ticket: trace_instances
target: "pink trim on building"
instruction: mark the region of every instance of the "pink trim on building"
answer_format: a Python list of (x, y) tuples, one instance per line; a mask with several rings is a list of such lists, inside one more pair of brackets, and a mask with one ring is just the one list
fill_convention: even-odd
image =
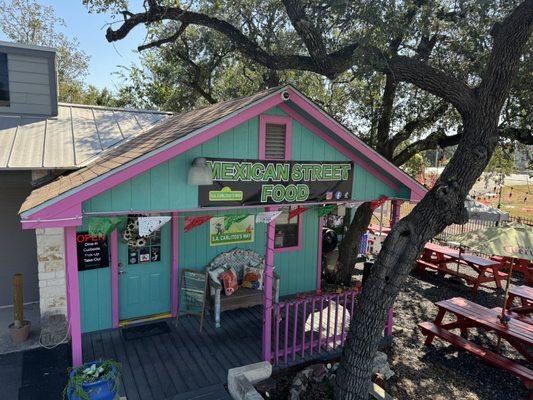
[[(81, 215), (81, 203), (102, 193), (136, 176), (209, 140), (276, 106), (282, 101), (277, 93), (260, 101), (256, 104), (221, 122), (185, 140), (140, 161), (132, 161), (131, 165), (117, 171), (111, 171), (109, 175), (102, 179), (97, 178), (87, 186), (56, 202), (30, 215), (35, 224), (23, 223), (23, 229), (42, 227), (46, 226), (38, 223), (38, 219), (45, 219), (67, 217), (74, 215)], [(65, 213), (65, 209), (78, 208), (80, 213)]]
[[(293, 251), (298, 251), (302, 249), (303, 237), (303, 224), (304, 226), (303, 215), (305, 212), (296, 216), (298, 219), (298, 245), (289, 247), (277, 248), (274, 247), (274, 252), (277, 253), (281, 253)], [(276, 225), (276, 220), (274, 220), (274, 224)]]
[(398, 190), (398, 186), (394, 182), (358, 156), (353, 152), (352, 152), (333, 139), (299, 114), (294, 110), (285, 104), (280, 104), (279, 107), (281, 109), (291, 116), (291, 117), (320, 138), (353, 161), (359, 166), (366, 169), (373, 175), (395, 190)]
[(267, 232), (265, 258), (265, 263), (263, 289), (263, 320), (262, 339), (263, 361), (270, 361), (271, 357), (272, 325), (273, 292), (272, 294), (273, 284), (274, 246), (275, 226), (275, 221), (269, 221), (267, 228)]
[(259, 116), (259, 159), (264, 160), (266, 159), (265, 153), (266, 143), (266, 124), (272, 124), (283, 125), (286, 127), (285, 138), (285, 160), (290, 160), (292, 153), (292, 121), (291, 117), (275, 115), (263, 114)]
[(79, 286), (78, 267), (76, 236), (76, 227), (64, 227), (65, 253), (66, 272), (67, 284), (67, 300), (69, 313), (68, 318), (68, 322), (70, 325), (70, 330), (72, 354), (72, 364), (75, 368), (83, 363), (82, 356), (81, 324), (80, 311)]
[[(419, 201), (425, 194), (425, 189), (419, 184), (408, 176), (402, 171), (365, 144), (356, 138), (353, 134), (349, 132), (343, 127), (328, 116), (316, 106), (302, 96), (290, 86), (287, 90), (289, 92), (291, 101), (351, 146), (374, 162), (378, 166), (409, 188), (411, 192), (411, 201)], [(280, 108), (285, 109), (281, 103)]]

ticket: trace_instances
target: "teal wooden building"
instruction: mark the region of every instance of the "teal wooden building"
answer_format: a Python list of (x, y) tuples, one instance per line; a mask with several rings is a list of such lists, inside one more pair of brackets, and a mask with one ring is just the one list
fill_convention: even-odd
[[(235, 248), (250, 249), (265, 257), (263, 354), (270, 358), (272, 283), (270, 273), (274, 267), (280, 283), (279, 296), (286, 296), (313, 291), (320, 287), (322, 219), (318, 213), (327, 204), (350, 206), (355, 203), (387, 197), (396, 208), (401, 201), (416, 202), (425, 194), (423, 187), (368, 147), (344, 127), (291, 86), (284, 86), (170, 117), (158, 125), (104, 152), (81, 168), (33, 191), (20, 210), (23, 229), (62, 228), (65, 240), (66, 291), (74, 365), (82, 363), (82, 333), (115, 328), (139, 319), (175, 316), (179, 313), (180, 270), (203, 271), (214, 257)], [(171, 217), (150, 240), (145, 240), (139, 250), (124, 239), (124, 223), (100, 241), (86, 235), (92, 219), (130, 216)], [(253, 223), (247, 227), (247, 233), (253, 232), (253, 240), (232, 240), (227, 244), (213, 242), (213, 222), (216, 218), (240, 215), (252, 216), (251, 221), (264, 211), (283, 211), (276, 218), (266, 223)], [(220, 181), (213, 176), (202, 184), (194, 183), (203, 169), (210, 168), (211, 173), (216, 162), (224, 163), (232, 174), (221, 175)], [(97, 256), (104, 259), (83, 268), (87, 262), (79, 252), (86, 240), (98, 247)]]

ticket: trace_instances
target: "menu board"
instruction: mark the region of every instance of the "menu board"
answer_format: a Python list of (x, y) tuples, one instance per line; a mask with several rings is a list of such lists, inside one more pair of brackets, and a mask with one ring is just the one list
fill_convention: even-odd
[(105, 268), (109, 266), (108, 244), (106, 235), (102, 234), (98, 235), (91, 235), (87, 232), (78, 232), (76, 235), (78, 266), (78, 270), (82, 271), (101, 268)]

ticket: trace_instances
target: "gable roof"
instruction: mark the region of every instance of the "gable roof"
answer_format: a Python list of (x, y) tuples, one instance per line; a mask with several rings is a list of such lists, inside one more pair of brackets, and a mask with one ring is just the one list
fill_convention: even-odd
[[(229, 128), (228, 122), (235, 124), (243, 121), (284, 102), (280, 94), (287, 89), (295, 96), (300, 96), (299, 101), (310, 102), (290, 86), (282, 86), (269, 89), (252, 95), (214, 104), (203, 108), (175, 115), (167, 119), (158, 125), (103, 153), (98, 159), (91, 162), (84, 168), (71, 173), (33, 191), (23, 204), (20, 210), (23, 218), (28, 217), (53, 204), (108, 178), (140, 165), (145, 160), (151, 160), (151, 166), (157, 165), (156, 156), (173, 149), (179, 144), (194, 144), (201, 143), (200, 139), (194, 139), (214, 128), (220, 128), (216, 134), (221, 133)], [(406, 174), (380, 156), (373, 150), (363, 145), (367, 152), (372, 153), (372, 158), (378, 158), (380, 163), (384, 162), (388, 163), (388, 170), (392, 172), (393, 177), (413, 191), (420, 193), (423, 188)], [(362, 144), (353, 134), (349, 133), (353, 141)], [(114, 183), (106, 187), (114, 187)], [(238, 116), (235, 121), (230, 120)], [(338, 126), (345, 130), (338, 122)]]
[(106, 107), (59, 103), (57, 117), (10, 115), (0, 115), (0, 170), (27, 169), (76, 169), (85, 165), (100, 155), (103, 151), (119, 145), (126, 140), (153, 127), (173, 114), (165, 112), (136, 110)]

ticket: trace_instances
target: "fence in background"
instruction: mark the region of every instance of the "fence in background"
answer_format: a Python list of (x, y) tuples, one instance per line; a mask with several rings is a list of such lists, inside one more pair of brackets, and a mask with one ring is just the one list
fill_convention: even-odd
[[(328, 294), (292, 300), (275, 304), (273, 308), (273, 342), (272, 359), (275, 365), (281, 362), (287, 363), (299, 357), (303, 359), (307, 356), (311, 356), (321, 353), (339, 349), (344, 345), (347, 335), (350, 321), (353, 315), (358, 289), (338, 294)], [(393, 313), (392, 308), (388, 314), (385, 330), (385, 335), (392, 335)]]

